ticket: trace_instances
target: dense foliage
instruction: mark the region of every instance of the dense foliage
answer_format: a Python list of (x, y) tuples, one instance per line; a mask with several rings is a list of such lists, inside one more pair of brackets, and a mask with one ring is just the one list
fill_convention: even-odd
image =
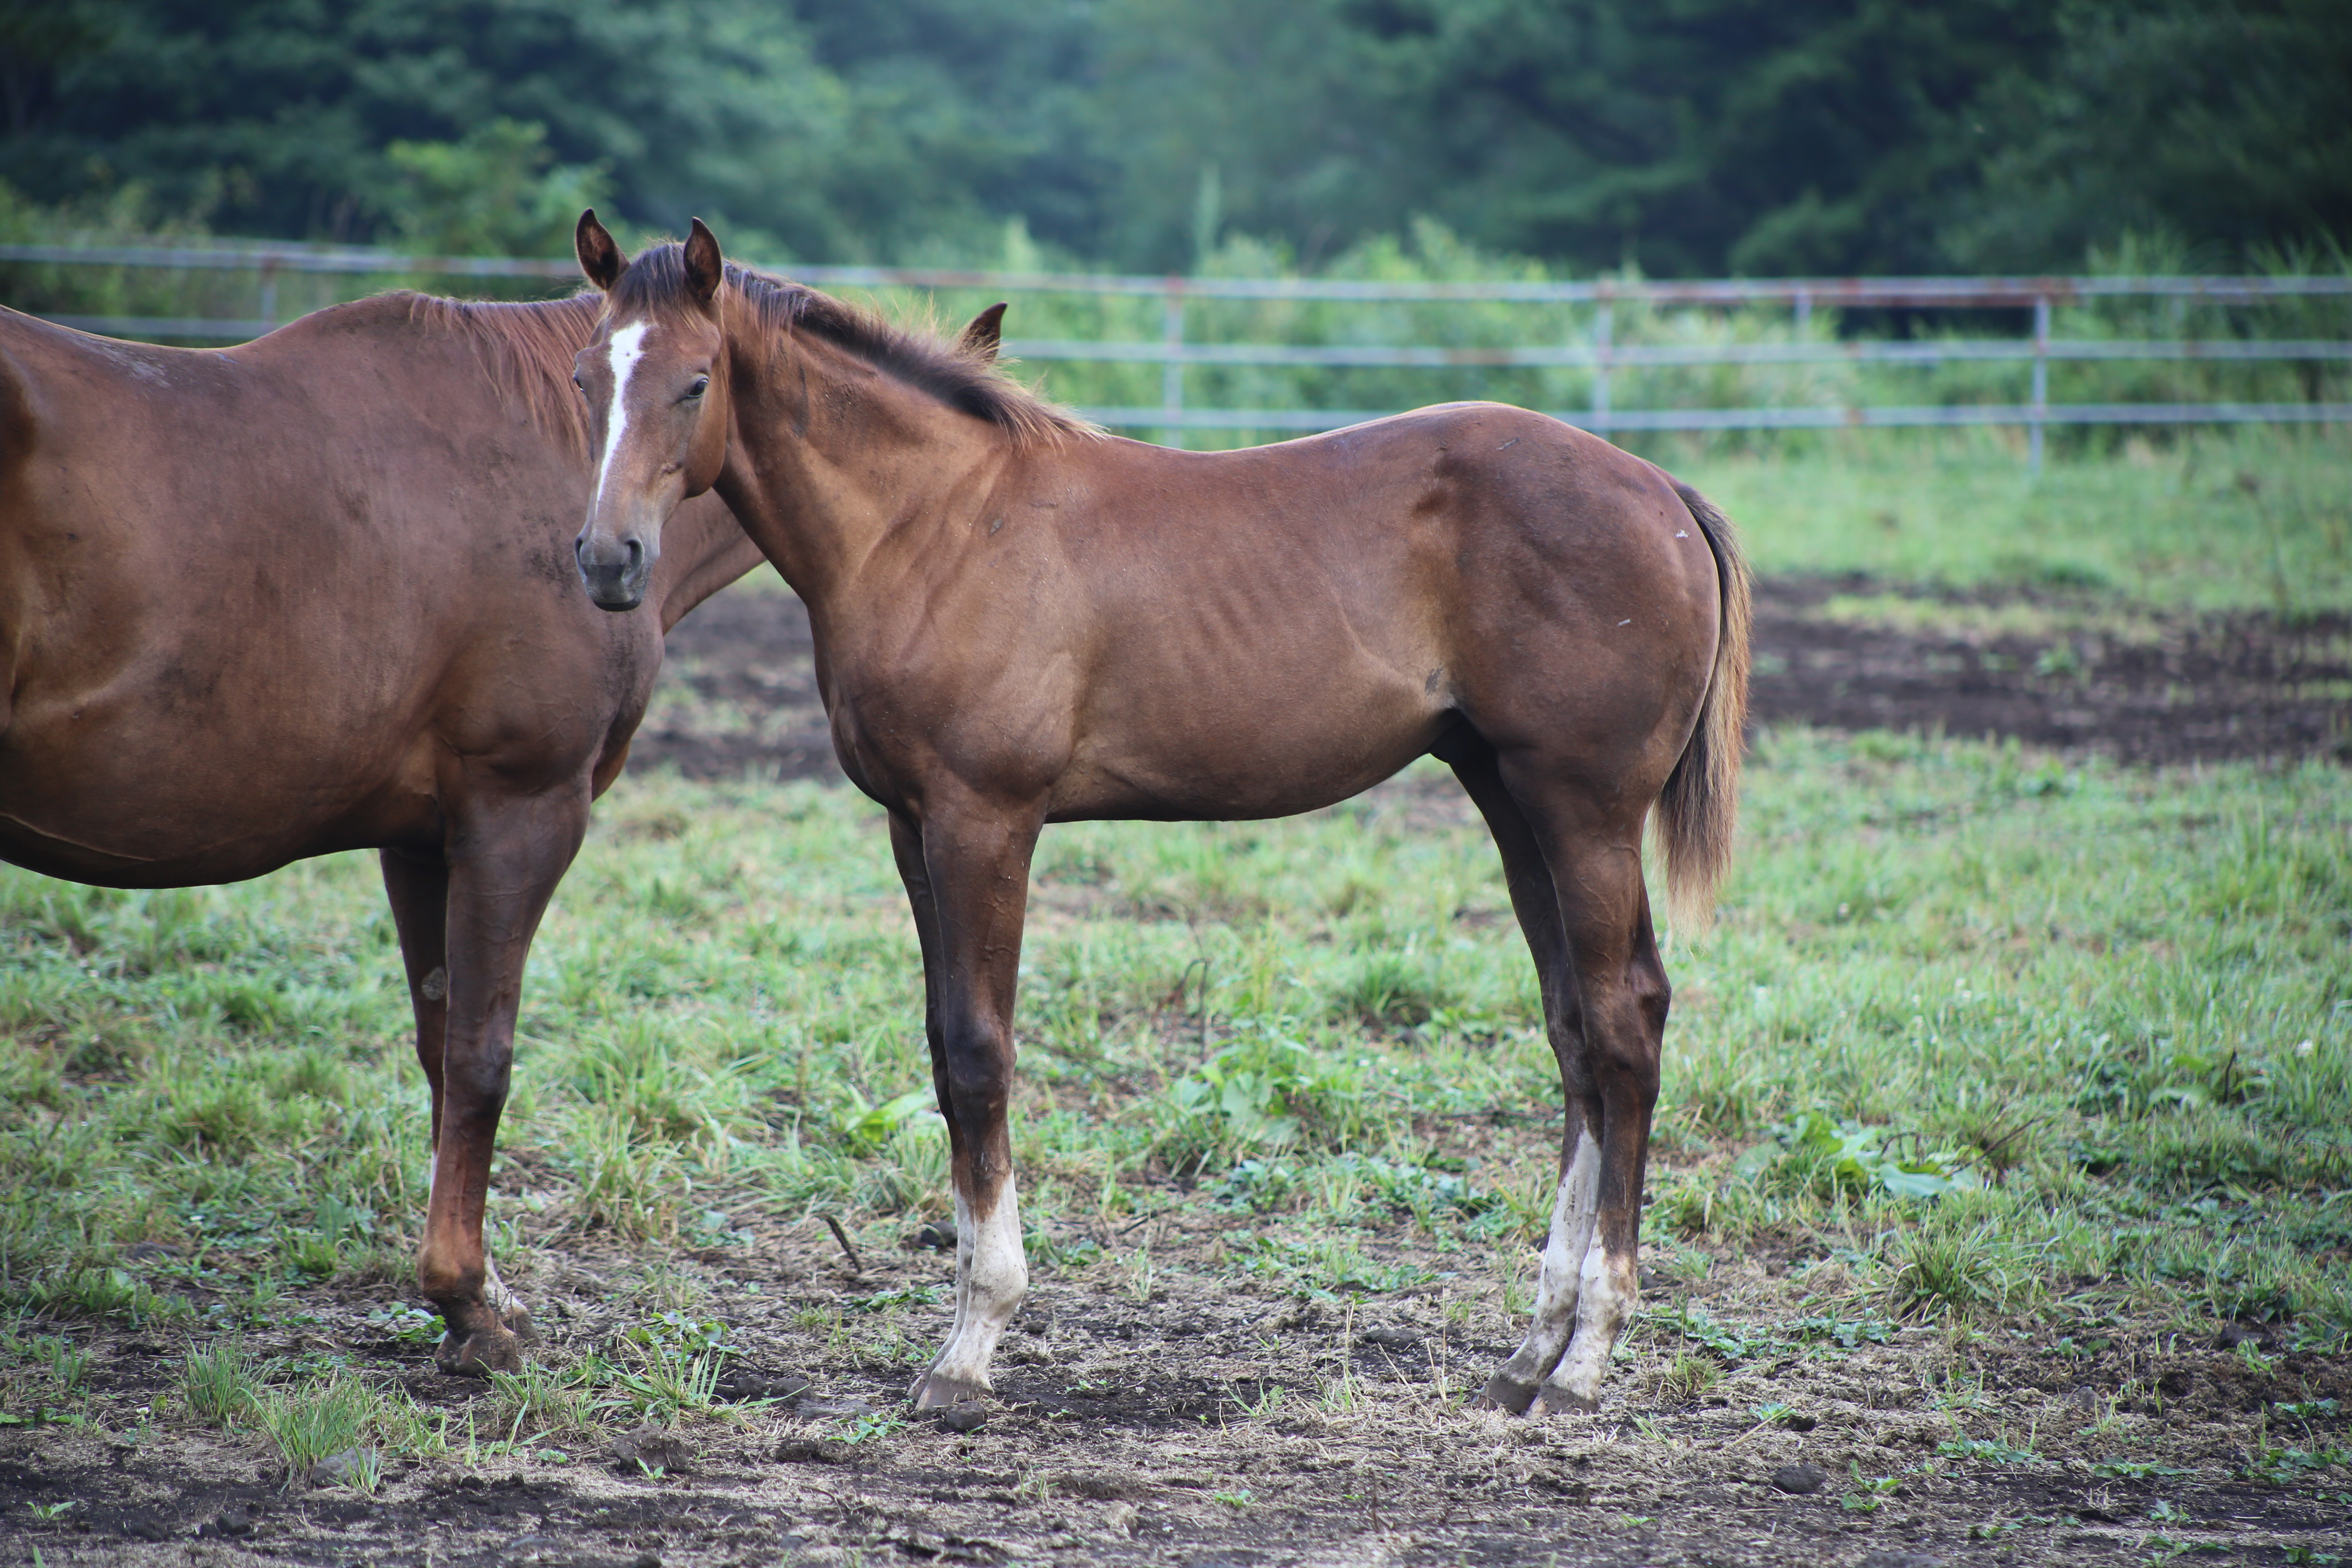
[(1948, 0), (1927, 6), (1894, 0), (1307, 0), (1275, 7), (1228, 0), (16, 0), (0, 18), (0, 177), (40, 203), (87, 201), (137, 187), (152, 216), (234, 231), (491, 250), (560, 247), (567, 213), (593, 195), (640, 226), (674, 229), (698, 211), (767, 255), (830, 260), (998, 256), (1010, 221), (1067, 258), (1139, 268), (1186, 267), (1229, 229), (1277, 240), (1305, 264), (1433, 216), (1474, 244), (1591, 268), (1633, 263), (1654, 274), (2063, 267), (2126, 231), (2167, 231), (2225, 265), (2258, 248), (2352, 237), (2352, 125), (2337, 105), (2352, 69), (2352, 9), (2326, 0)]

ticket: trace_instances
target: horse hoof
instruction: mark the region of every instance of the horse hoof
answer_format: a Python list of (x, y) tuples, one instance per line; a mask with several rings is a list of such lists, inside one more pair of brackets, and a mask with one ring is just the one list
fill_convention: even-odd
[(934, 1370), (919, 1382), (914, 1394), (915, 1407), (919, 1411), (949, 1410), (960, 1406), (983, 1407), (992, 1391), (984, 1384), (940, 1373)]
[(1525, 1414), (1538, 1394), (1538, 1387), (1515, 1380), (1498, 1372), (1486, 1384), (1472, 1403), (1475, 1408), (1498, 1410), (1514, 1415)]
[(485, 1377), (494, 1372), (515, 1373), (523, 1369), (522, 1341), (514, 1331), (499, 1325), (491, 1325), (461, 1337), (453, 1330), (446, 1334), (436, 1352), (435, 1360), (441, 1372), (453, 1375)]
[(1569, 1413), (1589, 1414), (1597, 1412), (1601, 1402), (1597, 1391), (1589, 1394), (1577, 1393), (1559, 1385), (1548, 1384), (1542, 1389), (1530, 1415), (1538, 1419), (1555, 1415)]

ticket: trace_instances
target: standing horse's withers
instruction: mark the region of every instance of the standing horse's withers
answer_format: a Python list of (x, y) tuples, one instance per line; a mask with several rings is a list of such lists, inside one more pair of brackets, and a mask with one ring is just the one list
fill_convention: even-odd
[(437, 1359), (452, 1372), (516, 1367), (530, 1313), (502, 1287), (482, 1245), (481, 1225), (525, 957), (547, 900), (582, 841), (591, 800), (616, 777), (652, 690), (666, 626), (759, 560), (716, 500), (680, 511), (668, 563), (646, 584), (657, 616), (627, 621), (597, 614), (582, 592), (569, 542), (588, 491), (586, 432), (565, 376), (597, 313), (593, 300), (489, 307), (396, 294), (322, 311), (240, 348), (198, 352), (113, 342), (0, 310), (0, 858), (46, 874), (118, 888), (184, 886), (247, 879), (307, 856), (376, 847), (398, 932), (433, 1105), (433, 1182), (420, 1251), (419, 1283), (449, 1325)]
[(1031, 854), (1045, 823), (1091, 818), (1223, 819), (1287, 814), (1331, 805), (1431, 752), (1453, 765), (1491, 827), (1537, 970), (1569, 1113), (1533, 1327), (1484, 1393), (1508, 1410), (1591, 1408), (1634, 1297), (1642, 1184), (1669, 995), (1641, 872), (1641, 835), (1654, 808), (1676, 897), (1700, 917), (1727, 859), (1746, 695), (1748, 576), (1721, 513), (1647, 463), (1554, 419), (1494, 405), (1453, 405), (1263, 449), (1197, 455), (1105, 437), (1004, 382), (981, 354), (900, 333), (812, 290), (727, 266), (708, 229), (627, 261), (589, 213), (578, 251), (607, 311), (577, 365), (601, 443), (600, 477), (576, 549), (600, 604), (630, 607), (629, 575), (658, 557), (670, 509), (714, 488), (809, 606), (824, 698), (847, 775), (887, 808), (925, 961), (927, 1034), (950, 1141), (958, 1226), (956, 1317), (946, 1346), (914, 1390), (925, 1408), (975, 1399), (1026, 1281), (1007, 1131), (1014, 992)]

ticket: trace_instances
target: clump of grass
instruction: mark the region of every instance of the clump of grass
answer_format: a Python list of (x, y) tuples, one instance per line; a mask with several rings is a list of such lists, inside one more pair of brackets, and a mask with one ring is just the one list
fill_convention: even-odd
[(183, 1360), (179, 1379), (181, 1395), (191, 1414), (212, 1425), (228, 1426), (246, 1419), (257, 1407), (259, 1396), (257, 1380), (260, 1368), (241, 1340), (226, 1340), (188, 1350)]
[(510, 1444), (522, 1441), (527, 1435), (559, 1436), (585, 1430), (593, 1425), (590, 1392), (577, 1378), (569, 1378), (534, 1362), (517, 1373), (492, 1372), (490, 1381), (494, 1399), (490, 1412), (491, 1421)]
[(1927, 1315), (1969, 1319), (2002, 1306), (2009, 1292), (1991, 1248), (1990, 1226), (1963, 1232), (1937, 1229), (1904, 1234), (1895, 1244), (1895, 1270), (1888, 1288), (1897, 1308)]
[(1662, 1392), (1666, 1401), (1675, 1404), (1689, 1404), (1704, 1396), (1721, 1382), (1725, 1374), (1723, 1364), (1712, 1356), (1685, 1350), (1676, 1352), (1663, 1377)]
[(1373, 1026), (1413, 1026), (1427, 1023), (1440, 1009), (1456, 1005), (1459, 1000), (1443, 968), (1420, 952), (1384, 947), (1362, 957), (1332, 991), (1331, 1003), (1337, 1012)]
[(632, 1117), (603, 1105), (581, 1107), (570, 1119), (567, 1141), (575, 1186), (574, 1209), (578, 1223), (591, 1228), (604, 1228), (626, 1239), (667, 1239), (677, 1234), (680, 1152), (668, 1142), (640, 1136)]
[(353, 1450), (369, 1432), (379, 1411), (380, 1396), (353, 1373), (341, 1370), (291, 1388), (265, 1390), (252, 1405), (255, 1422), (274, 1445), (288, 1466), (289, 1481), (309, 1477), (321, 1460)]

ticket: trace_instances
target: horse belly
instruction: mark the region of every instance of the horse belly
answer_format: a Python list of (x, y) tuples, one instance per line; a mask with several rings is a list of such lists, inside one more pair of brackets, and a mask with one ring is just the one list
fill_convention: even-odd
[(1103, 818), (1240, 820), (1287, 816), (1328, 806), (1379, 784), (1429, 750), (1450, 721), (1443, 699), (1425, 686), (1390, 679), (1376, 681), (1255, 682), (1247, 692), (1189, 691), (1159, 702), (1124, 704), (1118, 723), (1088, 727), (1053, 799), (1055, 819)]
[(141, 673), (98, 689), (22, 698), (0, 748), (0, 858), (45, 874), (110, 886), (181, 886), (233, 881), (265, 873), (298, 858), (352, 846), (362, 838), (354, 818), (403, 772), (399, 731), (384, 724), (355, 729), (328, 703), (291, 703), (297, 721), (218, 699), (171, 700), (171, 685)]

